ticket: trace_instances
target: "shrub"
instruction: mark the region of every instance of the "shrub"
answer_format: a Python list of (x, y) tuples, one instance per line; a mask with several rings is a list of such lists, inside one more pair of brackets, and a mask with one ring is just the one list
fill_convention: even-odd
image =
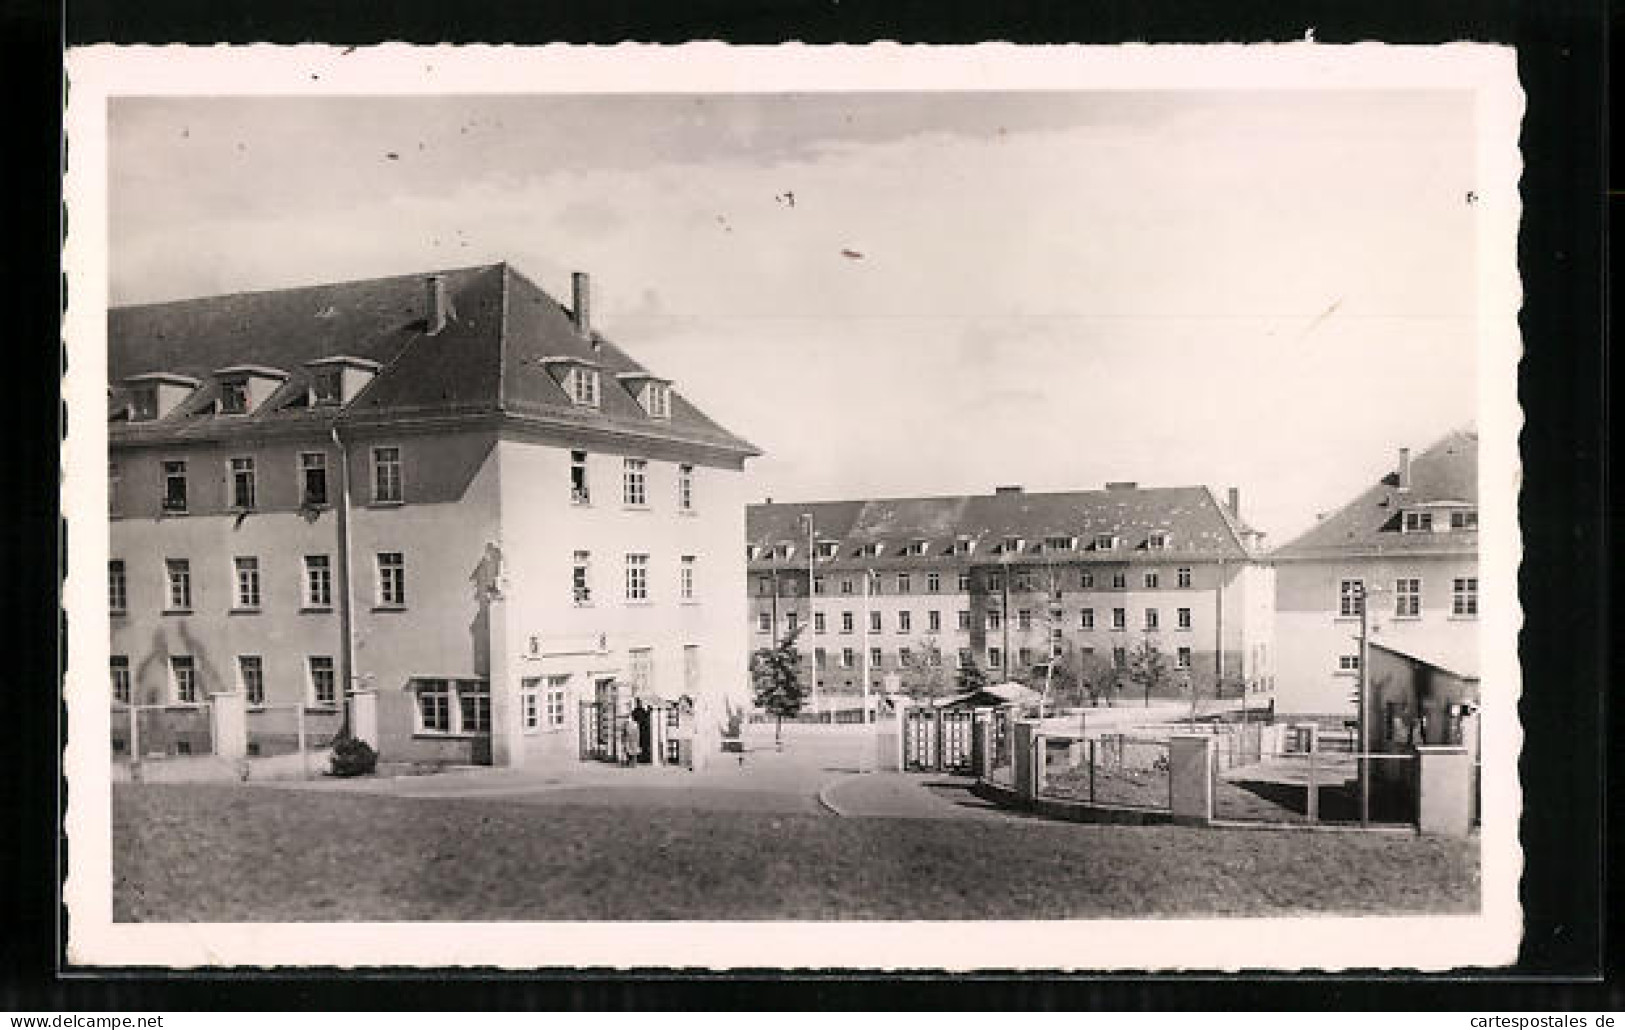
[(347, 777), (373, 774), (376, 768), (378, 759), (377, 751), (364, 741), (352, 736), (343, 736), (334, 739), (332, 745), (331, 774), (335, 776)]

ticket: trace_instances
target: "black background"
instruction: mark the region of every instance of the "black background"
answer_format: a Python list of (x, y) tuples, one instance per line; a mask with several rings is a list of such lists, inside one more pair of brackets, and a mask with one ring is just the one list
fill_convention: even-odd
[[(1612, 567), (1605, 469), (1608, 420), (1604, 272), (1612, 198), (1607, 188), (1606, 70), (1613, 10), (1599, 1), (1270, 3), (1132, 2), (1030, 4), (939, 0), (906, 3), (575, 0), (571, 4), (401, 0), (385, 5), (299, 0), (274, 2), (81, 0), (63, 12), (37, 0), (0, 0), (0, 68), (7, 98), (0, 166), (4, 264), (0, 266), (0, 353), (7, 363), (4, 519), (0, 523), (0, 595), (8, 606), (7, 676), (0, 683), (5, 742), (0, 778), (4, 796), (0, 1009), (21, 1010), (684, 1008), (1421, 1009), (1619, 1011), (1625, 1006), (1618, 970), (1619, 897), (1604, 898), (1605, 745), (1622, 730), (1603, 693), (1615, 653), (1608, 619)], [(550, 975), (413, 973), (208, 974), (63, 970), (57, 824), (66, 789), (57, 772), (63, 713), (52, 702), (67, 641), (47, 644), (59, 630), (57, 535), (60, 203), (58, 163), (63, 44), (130, 43), (621, 42), (933, 42), (1265, 42), (1299, 40), (1311, 26), (1319, 42), (1435, 43), (1464, 40), (1515, 44), (1527, 99), (1520, 262), (1526, 295), (1520, 394), (1524, 405), (1523, 728), (1525, 942), (1514, 970), (1435, 976), (1147, 977), (786, 975), (767, 971), (710, 977), (580, 972)]]

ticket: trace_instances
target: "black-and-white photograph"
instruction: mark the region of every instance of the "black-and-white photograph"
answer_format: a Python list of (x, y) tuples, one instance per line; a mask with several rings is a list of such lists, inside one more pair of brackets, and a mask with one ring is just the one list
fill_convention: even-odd
[(995, 966), (1026, 968), (1445, 967), (1509, 961), (1517, 945), (1516, 368), (1517, 80), (1495, 47), (1263, 49), (886, 51), (325, 49), (81, 53), (71, 115), (68, 517), (76, 536), (72, 605), (70, 955), (104, 964), (298, 963)]

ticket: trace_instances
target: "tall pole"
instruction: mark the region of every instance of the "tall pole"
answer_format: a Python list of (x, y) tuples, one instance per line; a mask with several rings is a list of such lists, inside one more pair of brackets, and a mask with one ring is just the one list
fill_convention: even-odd
[(1369, 681), (1368, 664), (1369, 595), (1362, 580), (1359, 587), (1360, 620), (1357, 731), (1360, 820), (1363, 827), (1369, 823), (1369, 770), (1367, 730), (1368, 724), (1367, 714)]
[(1002, 570), (1001, 583), (1002, 665), (1003, 682), (1009, 682), (1011, 678), (1009, 670), (1011, 666), (1010, 637), (1010, 567), (1007, 550), (1001, 553)]
[(860, 660), (862, 691), (862, 699), (866, 721), (870, 698), (870, 676), (871, 672), (869, 664), (870, 642), (870, 596), (871, 580), (874, 574), (871, 569), (865, 568), (863, 575), (864, 584), (863, 591), (862, 642)]
[(338, 452), (339, 482), (339, 503), (337, 507), (338, 575), (339, 616), (341, 641), (336, 702), (340, 717), (339, 737), (351, 734), (350, 699), (355, 687), (354, 654), (354, 621), (352, 587), (351, 484), (349, 451), (336, 426), (332, 426), (329, 433)]
[[(802, 517), (807, 521), (807, 551), (809, 576), (808, 580), (807, 595), (809, 608), (808, 617), (809, 622), (816, 622), (816, 617), (813, 613), (815, 602), (814, 584), (815, 570), (814, 532), (813, 517), (811, 513), (804, 513)], [(809, 653), (809, 663), (811, 671), (811, 696), (815, 713), (819, 711), (818, 684), (818, 673), (816, 659), (816, 646)]]

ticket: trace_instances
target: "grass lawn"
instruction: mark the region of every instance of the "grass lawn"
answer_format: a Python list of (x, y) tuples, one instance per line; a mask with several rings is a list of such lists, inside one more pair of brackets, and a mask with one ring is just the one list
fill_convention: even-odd
[(114, 912), (119, 921), (201, 921), (1049, 918), (1474, 911), (1478, 904), (1478, 842), (1399, 835), (1078, 825), (1026, 820), (875, 820), (653, 808), (540, 805), (468, 799), (410, 799), (213, 784), (117, 784), (113, 786)]

